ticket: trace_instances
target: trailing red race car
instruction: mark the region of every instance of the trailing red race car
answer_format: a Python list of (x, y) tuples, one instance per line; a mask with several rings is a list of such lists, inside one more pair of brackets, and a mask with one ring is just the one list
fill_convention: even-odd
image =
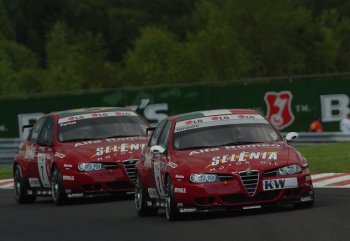
[(175, 220), (183, 213), (192, 213), (234, 209), (254, 209), (281, 203), (289, 203), (302, 207), (311, 207), (314, 202), (314, 192), (307, 161), (297, 150), (287, 143), (297, 137), (297, 133), (289, 133), (285, 140), (281, 135), (263, 116), (252, 110), (233, 109), (196, 112), (170, 117), (160, 122), (154, 131), (148, 145), (144, 148), (141, 159), (136, 165), (135, 201), (137, 212), (140, 216), (156, 214), (159, 207), (165, 207), (168, 220)]
[(134, 112), (123, 108), (88, 108), (59, 112), (46, 115), (36, 122), (26, 140), (20, 144), (19, 151), (15, 158), (13, 167), (15, 187), (15, 196), (18, 203), (34, 202), (37, 196), (52, 196), (56, 204), (62, 204), (69, 198), (115, 193), (126, 193), (134, 191), (135, 171), (135, 163), (140, 157), (141, 151), (147, 141), (145, 133), (149, 126), (143, 119)]

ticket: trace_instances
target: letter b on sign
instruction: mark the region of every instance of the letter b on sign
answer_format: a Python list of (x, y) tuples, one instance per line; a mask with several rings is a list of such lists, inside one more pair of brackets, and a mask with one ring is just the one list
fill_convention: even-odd
[(333, 95), (321, 95), (320, 97), (321, 105), (322, 121), (325, 122), (339, 121), (343, 119), (350, 111), (349, 106), (348, 108), (349, 102), (349, 98), (347, 95), (343, 94), (335, 94)]

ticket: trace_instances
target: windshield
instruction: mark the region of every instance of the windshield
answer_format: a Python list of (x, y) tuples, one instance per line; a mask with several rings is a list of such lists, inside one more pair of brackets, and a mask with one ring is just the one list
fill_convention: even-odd
[(270, 124), (263, 123), (255, 124), (236, 124), (213, 126), (206, 127), (200, 128), (179, 132), (174, 134), (174, 139), (173, 141), (175, 149), (180, 150), (201, 148), (212, 147), (246, 144), (258, 143), (276, 141), (280, 139), (280, 136)]
[(131, 116), (113, 116), (93, 118), (88, 118), (78, 119), (70, 121), (59, 121), (58, 128), (58, 138), (60, 142), (68, 142), (90, 140), (113, 138), (121, 137), (140, 136), (145, 135), (145, 133), (147, 126), (141, 118), (136, 115)]

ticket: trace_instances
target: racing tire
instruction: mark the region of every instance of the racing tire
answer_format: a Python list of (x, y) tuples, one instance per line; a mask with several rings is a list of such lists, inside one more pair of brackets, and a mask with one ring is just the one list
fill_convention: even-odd
[(58, 205), (62, 205), (66, 203), (67, 201), (67, 196), (64, 190), (62, 176), (59, 169), (56, 167), (54, 167), (53, 170), (52, 174), (51, 189), (53, 199), (55, 204)]
[(14, 188), (15, 198), (18, 204), (30, 203), (34, 203), (36, 200), (36, 196), (27, 194), (28, 188), (28, 184), (23, 177), (22, 172), (20, 165), (16, 165), (14, 169), (14, 174), (13, 172), (14, 178)]
[(154, 216), (158, 214), (158, 209), (154, 207), (151, 207), (147, 206), (147, 201), (150, 199), (148, 194), (143, 186), (139, 176), (137, 174), (135, 182), (135, 198), (134, 196), (135, 205), (138, 216), (143, 217), (150, 216)]
[(166, 190), (166, 203), (165, 207), (166, 213), (166, 218), (170, 221), (174, 221), (178, 220), (180, 215), (176, 206), (176, 203), (174, 197), (174, 188), (172, 182), (173, 181), (169, 178), (167, 179)]

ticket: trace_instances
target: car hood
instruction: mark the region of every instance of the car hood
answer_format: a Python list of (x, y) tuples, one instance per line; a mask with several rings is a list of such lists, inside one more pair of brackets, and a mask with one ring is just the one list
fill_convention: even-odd
[(142, 149), (146, 145), (147, 141), (146, 137), (141, 136), (139, 137), (135, 137), (113, 138), (101, 140), (86, 141), (80, 142), (74, 142), (64, 143), (56, 150), (55, 157), (59, 158), (63, 158), (67, 160), (79, 162), (83, 161), (86, 162), (108, 162), (121, 161), (126, 160), (131, 158), (136, 159), (140, 158)]
[(177, 168), (181, 168), (182, 171), (205, 173), (211, 172), (220, 173), (237, 173), (237, 172), (249, 169), (254, 170), (266, 170), (287, 165), (289, 157), (289, 147), (283, 142), (278, 142), (270, 144), (257, 144), (229, 146), (224, 147), (201, 149), (181, 151), (177, 151), (174, 157), (171, 161), (177, 163)]

